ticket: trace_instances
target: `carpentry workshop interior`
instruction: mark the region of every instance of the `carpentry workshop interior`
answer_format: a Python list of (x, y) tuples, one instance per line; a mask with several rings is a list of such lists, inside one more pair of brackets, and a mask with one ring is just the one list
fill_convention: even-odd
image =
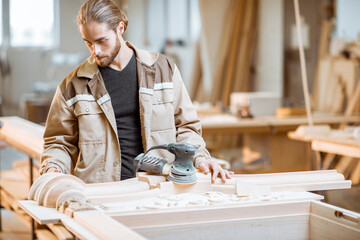
[(300, 239), (360, 239), (360, 0), (30, 0), (0, 0), (0, 239), (62, 239)]

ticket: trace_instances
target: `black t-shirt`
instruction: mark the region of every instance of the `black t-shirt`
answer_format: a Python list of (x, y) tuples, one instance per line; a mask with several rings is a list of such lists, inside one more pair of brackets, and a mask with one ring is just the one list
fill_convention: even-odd
[(110, 96), (115, 115), (119, 140), (120, 145), (122, 165), (121, 168), (121, 180), (123, 180), (134, 177), (136, 175), (133, 163), (134, 158), (139, 154), (143, 152), (139, 111), (139, 99), (137, 69), (135, 54), (134, 53), (128, 64), (120, 71), (107, 67), (103, 68), (99, 66), (100, 71), (105, 83), (106, 88)]

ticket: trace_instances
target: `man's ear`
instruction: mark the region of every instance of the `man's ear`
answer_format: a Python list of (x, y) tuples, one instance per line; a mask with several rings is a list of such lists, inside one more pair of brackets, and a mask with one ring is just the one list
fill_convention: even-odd
[(124, 33), (125, 29), (125, 27), (124, 22), (121, 21), (118, 26), (117, 29), (117, 33), (121, 35)]

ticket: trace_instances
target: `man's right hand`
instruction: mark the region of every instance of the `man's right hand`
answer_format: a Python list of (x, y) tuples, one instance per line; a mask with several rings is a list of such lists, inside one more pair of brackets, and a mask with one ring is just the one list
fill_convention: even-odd
[(46, 172), (46, 173), (55, 172), (59, 172), (60, 174), (60, 171), (56, 168), (49, 168)]

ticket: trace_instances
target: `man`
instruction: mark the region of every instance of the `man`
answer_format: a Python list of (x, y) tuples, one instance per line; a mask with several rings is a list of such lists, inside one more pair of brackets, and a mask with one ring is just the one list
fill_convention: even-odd
[[(96, 182), (117, 181), (135, 177), (135, 170), (133, 166), (133, 160), (137, 155), (155, 145), (177, 142), (186, 142), (198, 146), (198, 150), (194, 158), (194, 163), (197, 168), (205, 173), (213, 172), (213, 181), (219, 174), (224, 182), (232, 173), (221, 168), (217, 163), (212, 161), (201, 136), (201, 127), (194, 108), (183, 84), (179, 69), (164, 56), (138, 49), (124, 40), (122, 36), (127, 27), (128, 22), (123, 12), (109, 0), (89, 0), (84, 3), (79, 12), (77, 20), (82, 37), (92, 56), (65, 78), (58, 87), (49, 112), (44, 135), (44, 151), (42, 155), (40, 173), (55, 172), (71, 173), (89, 183)], [(153, 154), (173, 160), (173, 156), (163, 149)]]

